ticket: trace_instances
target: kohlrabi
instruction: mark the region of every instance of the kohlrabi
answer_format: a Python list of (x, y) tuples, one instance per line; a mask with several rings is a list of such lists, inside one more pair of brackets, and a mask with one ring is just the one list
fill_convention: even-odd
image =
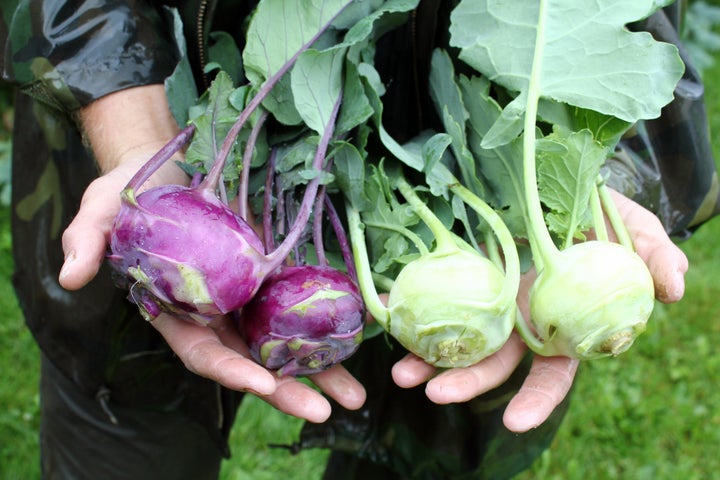
[(328, 266), (305, 265), (285, 267), (268, 277), (252, 300), (243, 308), (238, 324), (249, 347), (253, 358), (268, 369), (275, 370), (281, 375), (308, 375), (322, 371), (346, 359), (357, 350), (362, 340), (365, 310), (362, 298), (357, 287), (347, 274)]
[[(515, 174), (510, 147), (521, 133), (521, 179), (513, 184), (518, 195), (538, 276), (530, 291), (530, 319), (518, 318), (517, 327), (529, 347), (541, 355), (563, 355), (583, 359), (619, 354), (631, 346), (638, 334), (644, 331), (654, 305), (654, 282), (644, 262), (638, 257), (598, 172), (604, 160), (612, 151), (612, 145), (601, 145), (598, 139), (603, 123), (571, 121), (540, 130), (539, 119), (556, 118), (549, 108), (564, 109), (566, 119), (579, 118), (582, 112), (593, 112), (581, 118), (606, 118), (608, 125), (618, 118), (629, 125), (641, 119), (657, 117), (663, 105), (670, 101), (684, 67), (674, 46), (654, 41), (647, 32), (631, 32), (624, 24), (644, 17), (660, 6), (653, 0), (632, 1), (632, 8), (624, 9), (609, 1), (590, 2), (581, 9), (565, 0), (525, 0), (504, 6), (490, 5), (490, 0), (473, 1), (462, 0), (452, 14), (451, 45), (459, 49), (459, 58), (507, 91), (511, 100), (495, 116), (491, 127), (481, 131), (482, 140), (474, 153), (480, 157), (495, 150), (493, 171)], [(484, 94), (466, 88), (468, 110), (474, 127), (486, 120), (474, 98)], [(607, 214), (621, 243), (610, 243), (602, 213)], [(597, 239), (588, 241), (584, 234), (592, 226)], [(547, 225), (559, 236), (553, 238)]]
[[(502, 228), (499, 234), (501, 243), (507, 247), (507, 272), (450, 231), (428, 207), (415, 190), (401, 175), (393, 179), (397, 188), (415, 213), (430, 230), (435, 238), (435, 247), (430, 251), (420, 238), (408, 229), (395, 225), (364, 224), (359, 211), (348, 206), (348, 219), (360, 286), (369, 311), (380, 325), (411, 352), (433, 365), (440, 367), (460, 367), (474, 364), (501, 348), (507, 340), (513, 328), (517, 311), (515, 300), (518, 286), (519, 271), (517, 255), (512, 240)], [(390, 287), (386, 307), (380, 300), (372, 280), (364, 230), (370, 226), (398, 230), (413, 242), (419, 255), (402, 268)], [(492, 223), (499, 220), (490, 209), (481, 207), (479, 213)]]
[[(260, 364), (283, 375), (297, 376), (318, 373), (344, 360), (356, 352), (362, 340), (365, 316), (364, 302), (353, 277), (352, 259), (344, 231), (322, 186), (315, 204), (312, 236), (318, 264), (300, 264), (304, 257), (297, 254), (292, 265), (284, 265), (266, 279), (257, 293), (236, 315), (237, 325), (248, 345), (252, 358)], [(330, 266), (324, 254), (322, 235), (323, 204), (326, 204), (331, 223), (338, 238), (349, 275)], [(264, 194), (263, 223), (265, 227), (266, 251), (274, 251), (273, 232), (266, 226), (284, 223), (284, 203), (278, 203), (278, 221), (272, 222), (272, 182), (275, 153), (274, 151), (269, 162)]]

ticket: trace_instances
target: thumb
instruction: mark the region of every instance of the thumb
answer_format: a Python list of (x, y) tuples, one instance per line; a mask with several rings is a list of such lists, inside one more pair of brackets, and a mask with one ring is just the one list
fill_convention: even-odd
[(68, 290), (76, 290), (81, 288), (93, 279), (99, 270), (105, 255), (107, 242), (103, 233), (89, 225), (82, 219), (78, 217), (71, 224), (63, 234), (63, 249), (65, 253), (65, 259), (59, 274), (59, 282), (62, 287)]
[(89, 186), (84, 195), (77, 215), (63, 233), (62, 242), (65, 260), (59, 274), (59, 282), (62, 287), (69, 290), (76, 290), (83, 287), (95, 277), (105, 257), (110, 233), (114, 219), (120, 207), (120, 190), (113, 182), (109, 182), (107, 177), (100, 177)]

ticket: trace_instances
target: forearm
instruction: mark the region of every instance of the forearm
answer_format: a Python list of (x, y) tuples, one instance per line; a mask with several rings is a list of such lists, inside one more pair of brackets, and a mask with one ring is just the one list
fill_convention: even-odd
[[(94, 154), (101, 174), (105, 174), (116, 169), (122, 164), (132, 164), (132, 171), (136, 171), (149, 156), (161, 148), (178, 133), (179, 127), (171, 113), (163, 85), (157, 84), (126, 89), (105, 96), (80, 109), (78, 113), (78, 123), (89, 146)], [(187, 183), (187, 177), (173, 162), (169, 162), (157, 173), (158, 183)]]

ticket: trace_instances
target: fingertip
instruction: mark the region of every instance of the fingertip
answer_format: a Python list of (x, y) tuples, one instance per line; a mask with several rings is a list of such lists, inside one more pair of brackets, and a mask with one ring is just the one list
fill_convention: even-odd
[(679, 271), (670, 274), (664, 283), (656, 286), (656, 296), (659, 301), (668, 304), (678, 302), (683, 298), (685, 289), (684, 273)]
[(536, 406), (526, 405), (515, 406), (520, 402), (511, 402), (506, 409), (503, 416), (503, 422), (506, 428), (512, 432), (517, 433), (524, 433), (538, 427), (547, 417), (541, 409)]
[(655, 295), (658, 300), (664, 303), (674, 303), (681, 300), (684, 295), (685, 289), (685, 276), (689, 267), (689, 262), (685, 254), (677, 247), (673, 245), (673, 248), (664, 255), (658, 255), (649, 262), (649, 267), (651, 271), (655, 285)]
[(322, 398), (322, 401), (319, 400), (312, 403), (312, 408), (305, 408), (302, 414), (296, 415), (312, 423), (322, 423), (328, 420), (332, 412), (332, 408), (330, 404), (326, 399)]
[(363, 386), (356, 381), (355, 383), (345, 388), (341, 395), (335, 395), (335, 400), (346, 409), (351, 410), (358, 410), (363, 406), (367, 398), (366, 392)]
[(422, 383), (432, 377), (436, 371), (435, 367), (427, 363), (420, 358), (411, 354), (409, 354), (392, 366), (391, 373), (392, 378), (396, 385), (402, 388), (412, 388)]
[(63, 235), (63, 248), (66, 253), (64, 262), (58, 274), (58, 281), (62, 287), (68, 290), (76, 290), (84, 286), (95, 277), (105, 257), (107, 242), (104, 235), (99, 232), (90, 230), (80, 231), (77, 227), (70, 226)]
[(244, 390), (257, 396), (268, 396), (274, 394), (277, 389), (273, 382), (272, 386), (269, 382), (264, 383), (256, 380), (253, 384), (245, 388)]

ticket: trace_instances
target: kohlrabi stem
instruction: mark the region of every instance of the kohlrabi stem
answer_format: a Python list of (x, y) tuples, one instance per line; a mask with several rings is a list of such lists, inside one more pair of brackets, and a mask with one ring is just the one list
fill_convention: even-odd
[(409, 229), (400, 225), (381, 222), (364, 221), (366, 226), (384, 229), (394, 231), (401, 234), (411, 241), (418, 251), (423, 256), (429, 254), (428, 248), (419, 236)]
[(396, 182), (398, 189), (403, 196), (413, 208), (415, 212), (428, 227), (435, 237), (436, 243), (435, 251), (439, 253), (445, 253), (456, 252), (458, 249), (453, 236), (440, 220), (420, 198), (415, 191), (412, 185), (409, 184), (402, 175), (397, 175)]
[(319, 188), (316, 200), (314, 204), (313, 213), (312, 231), (313, 243), (317, 259), (318, 265), (327, 266), (328, 262), (325, 252), (323, 234), (324, 198), (325, 200), (326, 190), (324, 185)]
[(324, 197), (324, 203), (330, 224), (336, 236), (344, 263), (349, 277), (357, 284), (357, 274), (350, 245), (347, 236), (347, 234), (343, 226), (336, 209), (333, 204), (329, 196), (325, 192)]
[(248, 196), (249, 172), (251, 167), (252, 159), (258, 137), (268, 115), (267, 111), (263, 111), (258, 118), (256, 123), (251, 130), (243, 156), (241, 174), (239, 183), (238, 200), (238, 211), (240, 217), (247, 221), (248, 219)]
[(497, 240), (495, 236), (492, 232), (488, 232), (484, 235), (485, 243), (485, 247), (487, 251), (487, 256), (493, 263), (499, 267), (504, 269), (503, 262), (498, 250), (498, 245)]
[(547, 349), (547, 345), (540, 340), (532, 330), (523, 316), (521, 312), (518, 312), (515, 323), (515, 326), (523, 341), (532, 351), (542, 355)]
[(599, 183), (597, 187), (601, 203), (605, 213), (616, 236), (620, 244), (633, 251), (635, 251), (634, 242), (633, 242), (626, 225), (621, 216), (606, 184), (605, 184), (604, 180), (599, 180)]
[(359, 212), (348, 201), (346, 206), (348, 222), (348, 227), (352, 251), (357, 271), (358, 285), (365, 303), (367, 310), (383, 329), (387, 329), (389, 325), (389, 311), (382, 302), (379, 296), (373, 280), (373, 274), (370, 265), (364, 231), (365, 227), (361, 220)]
[[(590, 203), (596, 239), (602, 241), (609, 241), (609, 238), (602, 207), (597, 184), (593, 184), (590, 199)], [(565, 240), (565, 248), (566, 248), (572, 245), (573, 241), (572, 230)]]
[(323, 163), (328, 150), (329, 143), (333, 136), (335, 124), (342, 99), (342, 92), (340, 92), (335, 102), (329, 119), (320, 138), (313, 161), (312, 167), (315, 171), (316, 175), (306, 186), (304, 194), (296, 217), (291, 228), (281, 244), (273, 251), (267, 255), (268, 264), (272, 271), (283, 263), (303, 233), (308, 222), (312, 211), (312, 207), (315, 199), (322, 179)]
[(499, 215), (484, 201), (465, 187), (460, 184), (455, 184), (450, 187), (453, 192), (457, 195), (479, 215), (487, 222), (490, 228), (499, 242), (504, 258), (504, 262), (505, 280), (501, 294), (498, 297), (498, 301), (514, 302), (518, 292), (520, 280), (520, 263), (516, 245), (511, 233)]
[(256, 95), (250, 100), (228, 132), (220, 150), (211, 169), (200, 188), (215, 189), (219, 181), (227, 159), (239, 133), (250, 116), (261, 104), (267, 97), (275, 86), (286, 72), (294, 65), (301, 53), (307, 50), (325, 31), (340, 14), (351, 2), (347, 2), (347, 4), (336, 13), (322, 28), (304, 44), (281, 66), (279, 70), (265, 80), (260, 86)]
[(149, 159), (135, 174), (130, 180), (124, 190), (130, 190), (135, 191), (141, 187), (149, 178), (154, 173), (168, 160), (185, 146), (195, 132), (195, 125), (189, 125), (183, 129), (172, 139)]
[(267, 165), (267, 171), (263, 197), (263, 211), (262, 215), (263, 237), (265, 248), (265, 253), (268, 254), (275, 249), (272, 224), (273, 220), (272, 211), (272, 198), (273, 180), (275, 176), (275, 169), (277, 153), (277, 148), (273, 147), (270, 153)]
[(547, 14), (547, 0), (540, 0), (532, 68), (528, 84), (523, 135), (523, 178), (527, 203), (529, 225), (528, 226), (531, 244), (536, 262), (540, 270), (546, 263), (552, 263), (552, 257), (558, 255), (559, 251), (555, 245), (545, 223), (538, 191), (536, 167), (536, 120), (540, 91), (541, 69), (544, 52), (545, 33)]

